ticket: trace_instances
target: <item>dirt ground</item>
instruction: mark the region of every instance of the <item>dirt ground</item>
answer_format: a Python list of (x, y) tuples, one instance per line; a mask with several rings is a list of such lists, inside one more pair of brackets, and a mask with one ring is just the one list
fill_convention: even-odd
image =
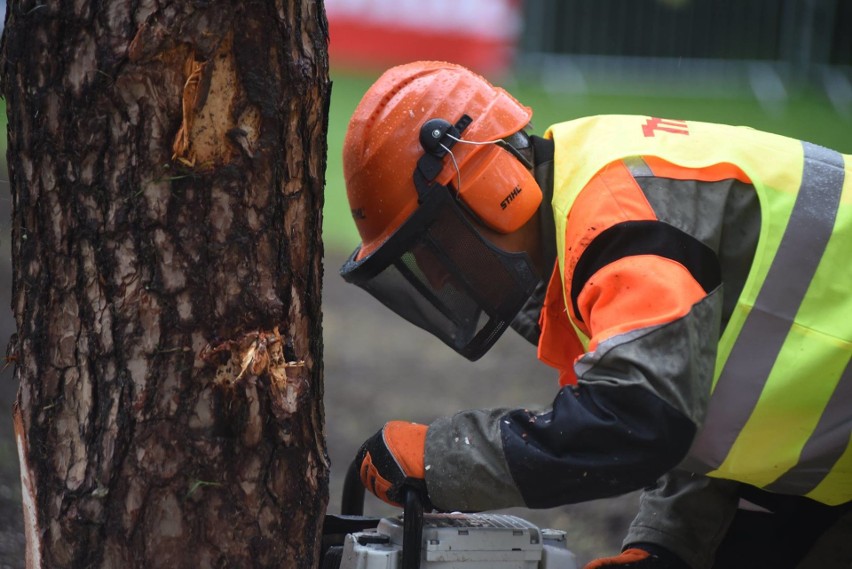
[[(388, 419), (403, 419), (424, 422), (466, 408), (504, 406), (530, 406), (547, 404), (556, 392), (556, 373), (536, 361), (534, 348), (509, 331), (483, 359), (471, 364), (429, 336), (401, 320), (357, 288), (343, 282), (337, 272), (344, 259), (342, 252), (328, 251), (326, 259), (323, 297), (326, 435), (332, 465), (329, 512), (339, 512), (344, 472), (361, 443)], [(544, 511), (511, 510), (537, 524), (567, 530), (570, 547), (583, 562), (600, 553), (615, 553), (636, 505), (636, 495)], [(20, 569), (24, 568), (21, 499), (17, 454), (11, 424), (11, 410), (17, 389), (10, 368), (0, 372), (0, 569)], [(10, 204), (7, 182), (0, 183), (0, 348), (5, 348), (14, 328), (10, 306), (9, 216)], [(395, 510), (368, 496), (365, 506), (369, 515), (397, 514)]]

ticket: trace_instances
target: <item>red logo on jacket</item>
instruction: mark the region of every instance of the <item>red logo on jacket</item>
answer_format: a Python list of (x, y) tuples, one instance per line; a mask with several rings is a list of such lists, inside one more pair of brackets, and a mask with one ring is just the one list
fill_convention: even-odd
[(645, 137), (654, 137), (657, 131), (667, 132), (675, 134), (690, 135), (686, 121), (655, 118), (649, 118), (642, 127), (643, 133)]

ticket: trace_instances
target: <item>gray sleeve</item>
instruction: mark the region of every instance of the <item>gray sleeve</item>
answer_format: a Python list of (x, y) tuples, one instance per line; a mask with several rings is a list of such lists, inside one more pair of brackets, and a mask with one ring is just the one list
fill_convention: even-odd
[(515, 486), (504, 455), (501, 441), (500, 418), (506, 415), (507, 409), (463, 411), (453, 416), (440, 418), (430, 425), (427, 435), (425, 454), (426, 480), (427, 488), (431, 501), (437, 508), (447, 511), (478, 511), (525, 505), (523, 499)]
[(600, 343), (595, 351), (583, 355), (575, 367), (580, 384), (602, 383), (617, 386), (639, 385), (646, 388), (693, 421), (696, 426), (702, 426), (713, 379), (720, 328), (723, 287), (721, 286), (693, 306), (688, 315), (673, 322), (649, 329), (641, 329), (616, 336)]
[(641, 496), (639, 510), (624, 541), (625, 546), (635, 543), (648, 542), (662, 546), (676, 554), (694, 569), (710, 569), (713, 564), (716, 549), (721, 542), (736, 512), (738, 504), (738, 483), (730, 480), (715, 479), (675, 469), (662, 477), (654, 487), (645, 490)]
[(426, 442), (426, 485), (433, 504), (443, 510), (475, 511), (516, 506), (547, 507), (619, 494), (646, 486), (683, 460), (703, 415), (712, 377), (718, 326), (718, 290), (695, 305), (688, 315), (666, 325), (617, 336), (583, 357), (577, 367), (580, 384), (575, 388), (566, 387), (558, 392), (551, 407), (536, 410), (502, 409), (465, 411), (431, 423)]

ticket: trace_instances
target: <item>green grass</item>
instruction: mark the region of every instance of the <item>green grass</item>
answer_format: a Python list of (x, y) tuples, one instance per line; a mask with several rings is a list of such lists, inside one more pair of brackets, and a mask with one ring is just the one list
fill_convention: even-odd
[[(852, 123), (852, 118), (839, 116), (821, 94), (799, 95), (771, 108), (763, 107), (755, 98), (746, 96), (721, 100), (682, 97), (578, 94), (550, 94), (538, 85), (523, 85), (507, 83), (505, 87), (523, 103), (533, 108), (533, 133), (542, 134), (548, 125), (578, 117), (599, 114), (635, 114), (743, 125), (814, 142), (847, 153), (852, 153), (852, 138), (849, 134)], [(324, 242), (327, 250), (353, 250), (359, 240), (348, 210), (342, 175), (341, 152), (348, 120), (360, 99), (377, 75), (356, 74), (332, 70), (333, 85), (328, 137), (329, 150), (324, 213)]]
[(333, 82), (332, 89), (332, 96), (329, 113), (327, 171), (326, 169), (325, 203), (323, 214), (323, 239), (326, 250), (332, 249), (352, 251), (360, 241), (347, 202), (342, 167), (342, 148), (348, 122), (360, 99), (375, 79), (376, 75), (358, 75), (333, 72), (331, 78)]

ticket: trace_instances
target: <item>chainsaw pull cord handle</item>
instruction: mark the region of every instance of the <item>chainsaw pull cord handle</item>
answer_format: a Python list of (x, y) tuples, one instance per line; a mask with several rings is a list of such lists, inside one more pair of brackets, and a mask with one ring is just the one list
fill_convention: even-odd
[(408, 488), (405, 492), (403, 523), (402, 569), (419, 569), (420, 565), (423, 535), (423, 523), (424, 507), (422, 497), (416, 489)]

